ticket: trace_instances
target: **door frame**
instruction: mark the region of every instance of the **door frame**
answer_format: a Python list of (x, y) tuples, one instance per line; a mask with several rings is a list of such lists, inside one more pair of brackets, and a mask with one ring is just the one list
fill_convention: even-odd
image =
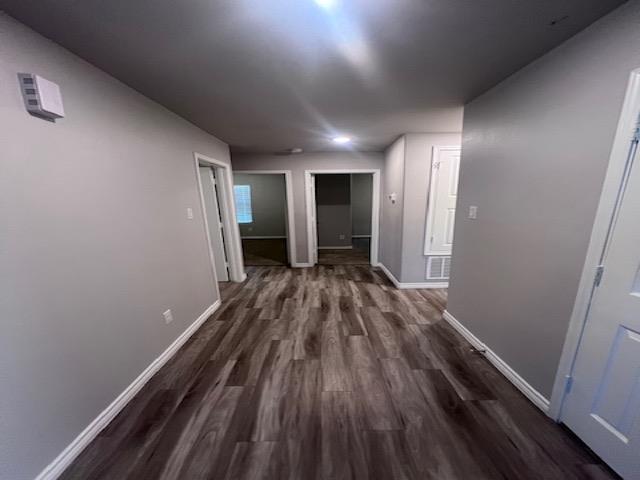
[[(316, 238), (315, 244), (317, 245), (317, 232), (313, 221), (317, 213), (317, 209), (315, 201), (312, 197), (313, 185), (312, 183), (314, 175), (325, 174), (372, 174), (372, 212), (370, 254), (370, 264), (373, 266), (379, 266), (378, 258), (379, 242), (380, 202), (381, 180), (381, 169), (312, 169), (304, 171), (305, 185), (306, 221), (308, 262), (309, 266), (313, 266), (317, 263), (316, 261), (312, 238)], [(316, 212), (311, 211), (316, 207)]]
[[(452, 251), (446, 252), (436, 252), (430, 250), (431, 243), (430, 240), (433, 231), (434, 211), (432, 207), (435, 203), (435, 199), (436, 185), (439, 178), (439, 171), (434, 168), (437, 161), (442, 151), (457, 151), (461, 152), (461, 146), (450, 145), (444, 146), (434, 145), (432, 148), (430, 178), (428, 198), (427, 209), (427, 215), (425, 228), (424, 251), (424, 256), (442, 256), (451, 255)], [(458, 185), (459, 183), (460, 165), (458, 168)]]
[(234, 173), (243, 174), (257, 174), (255, 175), (269, 174), (284, 175), (285, 181), (286, 203), (287, 243), (288, 259), (290, 266), (294, 266), (297, 261), (295, 226), (295, 220), (292, 179), (292, 170), (235, 170)]
[(206, 209), (199, 166), (208, 166), (216, 170), (216, 176), (217, 184), (220, 188), (218, 192), (219, 207), (223, 226), (223, 236), (227, 258), (229, 265), (228, 270), (230, 281), (235, 282), (242, 282), (247, 278), (244, 268), (239, 229), (236, 219), (236, 215), (233, 192), (232, 170), (230, 165), (194, 151), (194, 163), (197, 187), (200, 199), (200, 204), (212, 273), (216, 290), (219, 296), (219, 289), (218, 282), (211, 245), (211, 240), (208, 223), (206, 216)]
[(548, 415), (556, 421), (561, 421), (562, 408), (573, 369), (588, 318), (589, 309), (593, 295), (596, 270), (599, 265), (601, 254), (607, 240), (609, 224), (616, 207), (621, 181), (625, 173), (625, 168), (631, 140), (640, 120), (640, 68), (631, 73), (609, 160), (605, 178), (578, 289), (553, 387)]

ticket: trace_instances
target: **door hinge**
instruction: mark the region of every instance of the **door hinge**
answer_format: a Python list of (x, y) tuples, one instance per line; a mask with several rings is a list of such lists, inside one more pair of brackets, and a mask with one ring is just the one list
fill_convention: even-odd
[(594, 284), (596, 287), (599, 286), (602, 280), (604, 272), (604, 265), (598, 265), (596, 268), (595, 276), (594, 280)]
[(569, 394), (571, 391), (573, 383), (573, 376), (569, 375), (566, 375), (565, 378), (565, 394)]

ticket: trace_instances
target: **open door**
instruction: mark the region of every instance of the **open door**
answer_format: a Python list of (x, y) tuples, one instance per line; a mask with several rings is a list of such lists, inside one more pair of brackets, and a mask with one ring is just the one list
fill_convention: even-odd
[(635, 134), (631, 139), (623, 174), (619, 182), (616, 204), (608, 222), (607, 235), (600, 256), (600, 264), (595, 272), (591, 301), (572, 372), (568, 380), (567, 390), (560, 419), (605, 461), (625, 479), (640, 479), (640, 166), (638, 162), (638, 143), (640, 139), (640, 119)]
[(214, 264), (218, 281), (229, 281), (228, 264), (224, 242), (223, 225), (219, 203), (219, 199), (214, 171), (212, 167), (199, 166), (207, 222)]
[(310, 200), (311, 204), (310, 209), (311, 222), (312, 228), (310, 241), (311, 245), (312, 258), (309, 259), (313, 265), (317, 264), (318, 260), (318, 226), (316, 196), (316, 175), (311, 173), (310, 194)]

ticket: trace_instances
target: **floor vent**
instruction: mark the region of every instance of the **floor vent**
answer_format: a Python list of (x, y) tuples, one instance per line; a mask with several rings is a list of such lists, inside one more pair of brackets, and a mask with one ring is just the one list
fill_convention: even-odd
[(449, 256), (432, 256), (428, 258), (426, 277), (427, 280), (448, 280), (450, 275), (451, 257)]

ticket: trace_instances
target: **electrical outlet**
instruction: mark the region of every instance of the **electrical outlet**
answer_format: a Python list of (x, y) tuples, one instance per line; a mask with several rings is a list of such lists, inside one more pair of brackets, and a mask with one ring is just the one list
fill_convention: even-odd
[(171, 309), (167, 309), (163, 314), (164, 319), (166, 324), (168, 324), (172, 322), (173, 321), (173, 317)]
[(468, 218), (471, 219), (477, 219), (477, 215), (478, 207), (476, 206), (470, 206), (469, 209)]

